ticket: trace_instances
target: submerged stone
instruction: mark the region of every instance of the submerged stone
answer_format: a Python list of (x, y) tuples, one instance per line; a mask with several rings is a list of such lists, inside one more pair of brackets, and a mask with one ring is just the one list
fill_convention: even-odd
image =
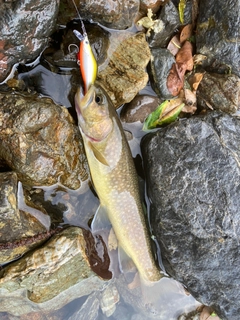
[(240, 170), (239, 166), (240, 158), (240, 120), (236, 118), (220, 112), (211, 112), (203, 116), (198, 116), (176, 122), (145, 137), (143, 141), (142, 150), (146, 171), (148, 192), (151, 202), (151, 219), (153, 230), (160, 244), (164, 266), (169, 274), (184, 284), (197, 300), (212, 307), (222, 319), (238, 320), (240, 312), (239, 301), (240, 297), (239, 288), (240, 284), (239, 269), (240, 260), (239, 251), (240, 218), (239, 214), (240, 200)]
[(34, 217), (29, 213), (18, 208), (18, 182), (16, 173), (12, 172), (4, 172), (0, 174), (0, 265), (20, 257), (25, 253), (38, 245), (48, 237), (46, 228)]

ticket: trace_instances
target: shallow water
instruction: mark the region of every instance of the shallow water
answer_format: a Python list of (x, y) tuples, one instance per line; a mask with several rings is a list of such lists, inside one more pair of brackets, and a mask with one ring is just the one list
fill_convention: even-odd
[[(4, 312), (4, 302), (7, 299), (22, 299), (22, 304), (31, 305), (31, 312), (37, 312), (41, 319), (49, 319), (49, 313), (51, 310), (51, 317), (59, 319), (99, 319), (97, 320), (106, 319), (118, 320), (127, 319), (147, 319), (176, 320), (181, 313), (193, 310), (199, 304), (190, 296), (186, 295), (182, 286), (174, 280), (167, 278), (160, 279), (160, 282), (151, 287), (146, 287), (145, 297), (151, 296), (151, 303), (145, 301), (144, 292), (142, 297), (140, 289), (129, 290), (126, 280), (123, 275), (119, 273), (117, 278), (107, 281), (100, 290), (92, 293), (88, 296), (72, 299), (63, 307), (59, 314), (58, 306), (55, 299), (48, 303), (36, 304), (28, 300), (23, 292), (16, 293), (15, 297), (8, 296), (0, 290), (0, 295), (2, 303), (2, 308), (0, 305), (0, 312)], [(57, 207), (62, 210), (59, 224), (63, 226), (68, 225), (79, 226), (89, 230), (89, 222), (94, 215), (99, 205), (99, 201), (89, 181), (84, 183), (79, 190), (73, 190), (67, 189), (59, 185), (55, 185), (50, 187), (38, 187), (35, 189), (41, 189), (44, 200), (47, 204), (53, 207)], [(24, 66), (19, 67), (19, 74), (18, 78), (23, 80), (29, 88), (38, 92), (45, 96), (49, 96), (57, 103), (66, 106), (73, 116), (75, 112), (72, 106), (70, 94), (72, 85), (71, 83), (72, 73), (72, 69), (67, 69), (56, 72), (50, 70), (38, 60), (36, 64), (32, 67), (24, 68)], [(142, 124), (138, 122), (133, 124), (124, 124), (124, 129), (131, 132), (133, 137), (129, 142), (132, 153), (139, 175), (140, 186), (143, 200), (149, 210), (149, 201), (146, 195), (140, 145), (141, 139), (146, 133), (141, 130)], [(111, 289), (116, 288), (119, 295), (115, 311), (111, 316), (107, 316), (101, 304), (103, 293), (106, 292), (106, 288)], [(141, 93), (151, 94), (155, 95), (149, 85)], [(117, 254), (113, 259), (115, 267), (118, 270), (118, 263)], [(160, 258), (159, 246), (155, 246), (156, 257)], [(20, 318), (11, 316), (11, 320)], [(113, 296), (112, 292), (109, 297)], [(52, 310), (56, 309), (56, 313)]]

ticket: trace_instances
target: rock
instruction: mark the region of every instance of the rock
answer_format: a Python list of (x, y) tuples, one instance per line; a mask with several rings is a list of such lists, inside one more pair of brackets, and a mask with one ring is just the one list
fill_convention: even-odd
[(17, 175), (13, 172), (6, 172), (4, 173), (0, 173), (0, 265), (6, 263), (19, 257), (28, 251), (34, 248), (41, 243), (47, 238), (49, 237), (47, 230), (37, 219), (27, 212), (18, 209), (18, 200), (17, 196), (18, 188)]
[(228, 75), (220, 74), (211, 74), (206, 72), (203, 77), (199, 85), (197, 92), (197, 99), (198, 105), (204, 108), (209, 108), (209, 106), (214, 109), (229, 113), (234, 113), (240, 109), (240, 78), (232, 74)]
[(221, 0), (213, 1), (204, 0), (200, 2), (196, 36), (197, 52), (207, 56), (207, 59), (204, 61), (203, 66), (209, 66), (215, 64), (213, 72), (218, 72), (221, 67), (221, 64), (225, 64), (225, 71), (233, 70), (231, 71), (240, 77), (240, 67), (239, 69), (240, 61), (239, 49), (240, 39), (239, 18), (240, 2), (237, 0), (229, 0), (222, 2)]
[(143, 123), (146, 117), (152, 112), (160, 105), (161, 101), (158, 97), (149, 95), (138, 95), (129, 103), (125, 104), (121, 111), (120, 117), (122, 122), (131, 123), (139, 121)]
[(139, 9), (140, 1), (138, 0), (134, 0), (130, 1), (126, 0), (121, 0), (117, 2), (114, 0), (101, 1), (95, 0), (84, 0), (79, 3), (79, 10), (83, 18), (88, 20), (92, 20), (101, 24), (109, 28), (118, 29), (122, 30), (132, 26)]
[(31, 0), (29, 1), (19, 1), (21, 2), (7, 1), (1, 2), (0, 7), (1, 16), (0, 21), (0, 82), (4, 80), (4, 79), (10, 71), (12, 66), (20, 61), (28, 61), (36, 58), (47, 44), (49, 35), (52, 33), (55, 26), (59, 4), (59, 1), (50, 0), (45, 0), (39, 1)]
[[(81, 229), (76, 227), (71, 227), (55, 235), (51, 238), (45, 246), (27, 254), (17, 262), (14, 262), (0, 271), (0, 292), (6, 290), (8, 294), (16, 292), (20, 289), (28, 290), (28, 299), (36, 303), (42, 304), (52, 300), (55, 297), (59, 296), (59, 298), (52, 307), (56, 309), (62, 307), (63, 302), (70, 301), (70, 297), (65, 296), (64, 292), (69, 290), (74, 287), (78, 287), (78, 292), (75, 292), (75, 298), (91, 293), (95, 287), (91, 286), (91, 282), (99, 283), (104, 281), (95, 281), (96, 276), (89, 266), (88, 260), (85, 252), (86, 246), (83, 234)], [(0, 311), (8, 311), (3, 309), (3, 304), (1, 303)], [(76, 286), (81, 282), (81, 286)]]
[(115, 285), (111, 285), (113, 286), (108, 286), (104, 291), (101, 298), (100, 305), (102, 312), (108, 317), (109, 317), (115, 312), (116, 308), (116, 304), (119, 302), (120, 298), (119, 293)]
[(239, 252), (239, 235), (240, 229), (239, 210), (240, 202), (239, 191), (240, 131), (240, 120), (220, 112), (211, 112), (203, 116), (198, 116), (176, 122), (145, 137), (142, 146), (142, 150), (147, 177), (148, 194), (151, 201), (151, 219), (153, 231), (160, 244), (164, 265), (168, 273), (186, 286), (189, 292), (199, 301), (213, 308), (221, 319), (239, 320), (240, 309), (239, 302), (240, 297), (239, 290), (240, 283), (239, 272), (240, 257)]
[(4, 159), (9, 167), (16, 172), (20, 181), (29, 186), (50, 185), (57, 183), (58, 181), (65, 186), (75, 190), (80, 187), (82, 181), (88, 178), (86, 158), (83, 149), (81, 137), (78, 128), (74, 123), (66, 108), (54, 104), (50, 98), (41, 98), (34, 96), (20, 95), (16, 93), (2, 94), (0, 96), (0, 157)]
[(157, 48), (153, 48), (152, 50), (151, 48), (151, 59), (149, 67), (150, 80), (153, 90), (158, 94), (159, 98), (165, 99), (169, 99), (173, 97), (173, 96), (170, 92), (167, 86), (167, 80), (171, 70), (172, 66), (175, 62), (175, 59), (168, 49)]
[(99, 72), (98, 77), (100, 83), (108, 93), (116, 108), (117, 107), (124, 103), (129, 102), (135, 97), (138, 92), (146, 86), (148, 79), (148, 75), (145, 70), (146, 67), (150, 59), (150, 51), (143, 32), (131, 35), (128, 34), (126, 39), (121, 40), (116, 36), (114, 40), (117, 45), (117, 47), (109, 58), (109, 63), (106, 68), (105, 68)]
[(157, 12), (161, 6), (162, 6), (167, 2), (170, 0), (140, 0), (140, 10), (146, 13), (147, 13), (147, 9), (151, 9), (153, 13)]
[(172, 2), (173, 1), (170, 1), (164, 5), (157, 19), (159, 19), (163, 22), (164, 26), (164, 27), (160, 32), (154, 33), (152, 32), (150, 37), (149, 42), (150, 47), (162, 47), (162, 48), (166, 47), (171, 38), (176, 30), (180, 25), (179, 16), (178, 10), (177, 9)]

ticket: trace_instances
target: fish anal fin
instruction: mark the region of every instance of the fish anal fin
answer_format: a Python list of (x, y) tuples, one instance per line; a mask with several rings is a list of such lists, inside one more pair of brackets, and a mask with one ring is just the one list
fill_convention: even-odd
[(89, 141), (89, 143), (88, 141), (89, 147), (92, 151), (96, 159), (101, 163), (106, 166), (110, 166), (109, 165), (106, 159), (102, 153), (94, 146), (94, 144)]
[(100, 205), (94, 217), (91, 225), (92, 233), (94, 234), (98, 233), (103, 230), (108, 230), (111, 228), (111, 224), (108, 218), (107, 211), (104, 206), (102, 206)]
[(111, 229), (108, 237), (108, 247), (109, 251), (116, 250), (118, 246), (118, 241), (117, 239), (114, 231), (112, 227)]
[(120, 271), (124, 274), (132, 272), (136, 272), (137, 270), (137, 269), (133, 261), (127, 254), (120, 245), (118, 248), (118, 252), (119, 262)]

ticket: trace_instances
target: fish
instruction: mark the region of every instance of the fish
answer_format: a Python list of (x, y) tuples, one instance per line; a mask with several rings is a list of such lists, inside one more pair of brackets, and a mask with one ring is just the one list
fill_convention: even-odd
[(109, 97), (102, 87), (97, 82), (91, 86), (84, 96), (80, 87), (75, 94), (75, 106), (78, 118), (78, 125), (82, 135), (86, 154), (94, 187), (100, 201), (100, 206), (93, 220), (93, 224), (101, 223), (107, 217), (111, 224), (118, 242), (118, 250), (120, 254), (120, 261), (123, 265), (128, 259), (133, 262), (137, 269), (141, 280), (145, 282), (154, 282), (159, 280), (162, 276), (152, 254), (149, 234), (146, 225), (142, 202), (140, 196), (137, 174), (129, 146), (121, 124), (114, 107)]
[(84, 91), (85, 95), (91, 85), (94, 84), (95, 80), (96, 80), (97, 76), (98, 67), (97, 62), (92, 50), (88, 37), (85, 26), (79, 12), (75, 3), (74, 0), (72, 0), (80, 20), (83, 33), (81, 33), (77, 30), (73, 30), (74, 35), (78, 38), (80, 42), (79, 47), (79, 51), (77, 55), (78, 59), (78, 62), (80, 66), (80, 70), (84, 84)]

